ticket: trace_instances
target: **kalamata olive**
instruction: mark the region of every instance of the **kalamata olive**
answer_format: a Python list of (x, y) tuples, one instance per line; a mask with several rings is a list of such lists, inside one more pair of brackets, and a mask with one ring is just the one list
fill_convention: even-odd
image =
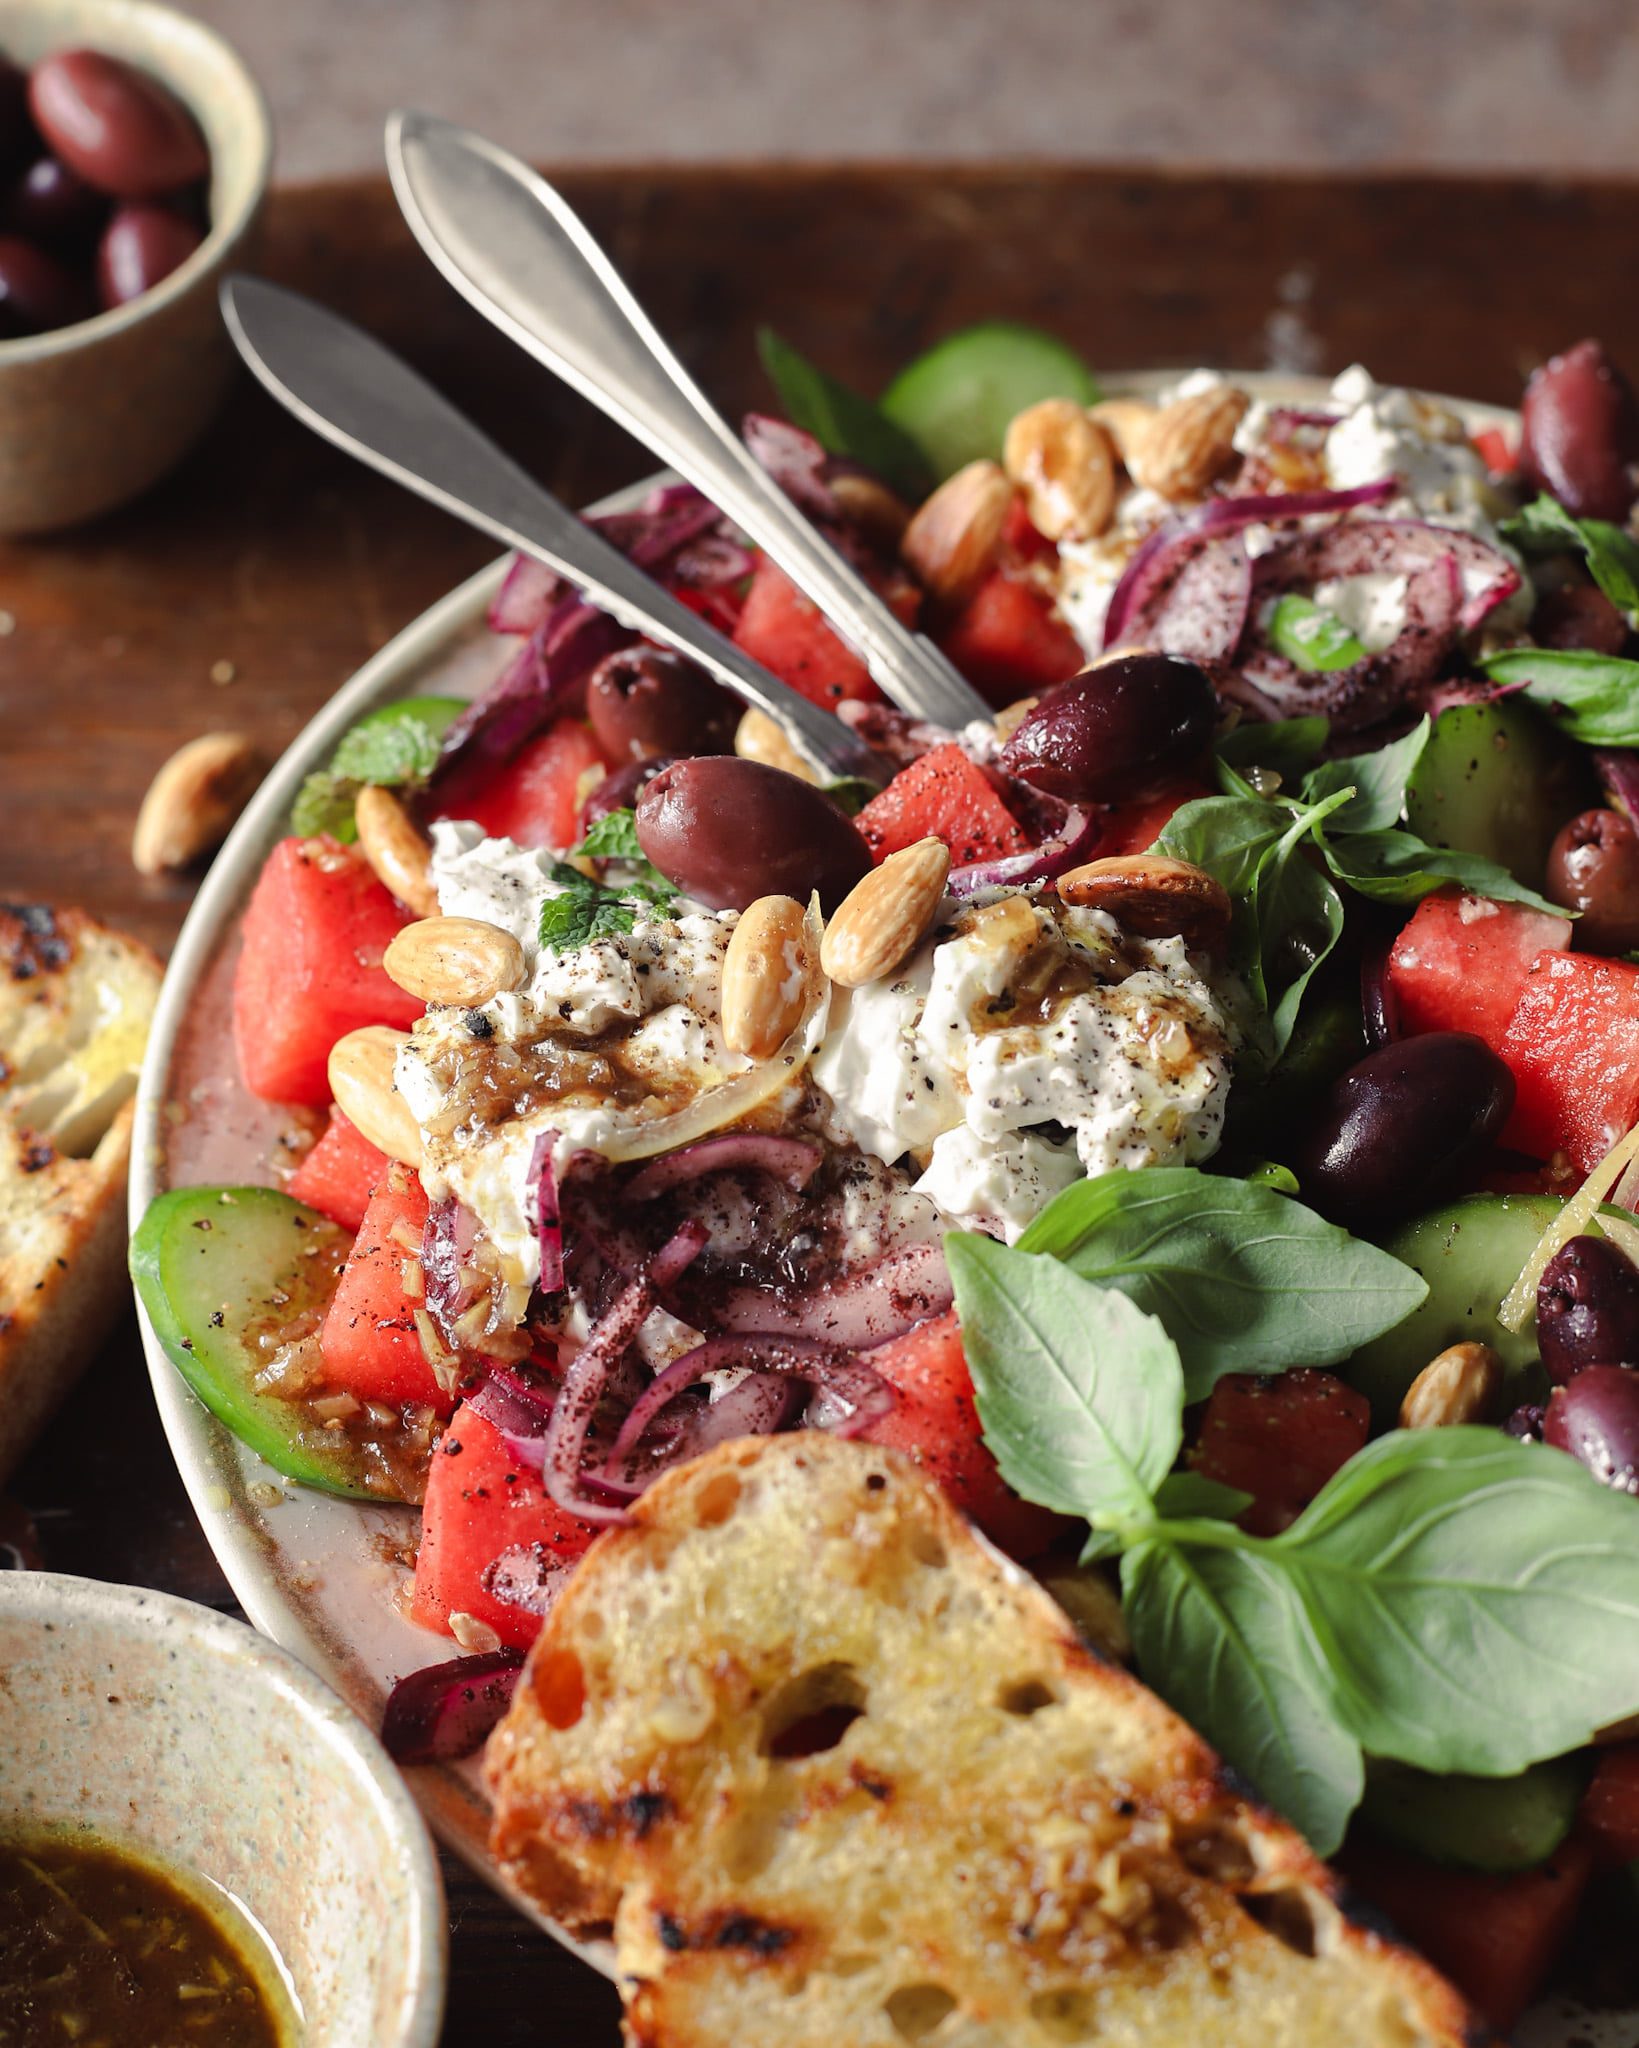
[(1622, 522), (1635, 500), (1634, 464), (1639, 461), (1639, 403), (1632, 388), (1598, 341), (1587, 339), (1551, 360), (1531, 376), (1522, 400), (1521, 466), (1529, 482), (1555, 496), (1573, 515)]
[(1503, 1433), (1520, 1441), (1538, 1443), (1542, 1442), (1546, 1411), (1545, 1403), (1525, 1403), (1515, 1408), (1501, 1425)]
[(22, 165), (38, 148), (38, 137), (28, 109), (28, 74), (0, 55), (0, 172)]
[(1531, 635), (1538, 645), (1557, 649), (1588, 650), (1613, 656), (1622, 653), (1629, 633), (1624, 615), (1603, 592), (1590, 584), (1572, 585), (1541, 592), (1531, 616)]
[(0, 203), (0, 229), (27, 237), (51, 251), (77, 256), (94, 245), (109, 214), (109, 201), (53, 156), (46, 155), (31, 164)]
[(1585, 1367), (1566, 1385), (1556, 1389), (1548, 1404), (1544, 1425), (1544, 1442), (1576, 1457), (1602, 1482), (1628, 1494), (1639, 1494), (1639, 1373), (1619, 1365), (1604, 1363)]
[(121, 206), (110, 221), (99, 246), (96, 265), (99, 294), (103, 307), (111, 309), (143, 295), (179, 267), (202, 243), (201, 230), (164, 207), (140, 204)]
[(609, 654), (594, 670), (587, 686), (587, 717), (606, 752), (620, 762), (658, 755), (717, 755), (731, 752), (743, 706), (697, 665), (672, 650), (639, 646)]
[(1631, 819), (1615, 809), (1593, 809), (1577, 815), (1558, 832), (1551, 845), (1547, 865), (1547, 893), (1558, 903), (1582, 913), (1575, 928), (1575, 945), (1584, 950), (1616, 954), (1639, 948), (1639, 830)]
[(1292, 1163), (1307, 1200), (1324, 1214), (1342, 1221), (1381, 1219), (1422, 1207), (1451, 1184), (1499, 1133), (1513, 1107), (1514, 1082), (1507, 1068), (1479, 1037), (1467, 1033), (1435, 1032), (1404, 1039), (1369, 1054), (1335, 1081), (1313, 1114)]
[(613, 810), (635, 807), (638, 798), (649, 782), (671, 765), (676, 757), (663, 754), (627, 763), (608, 774), (592, 788), (582, 804), (579, 821), (580, 838), (584, 838), (593, 824)]
[(828, 914), (872, 865), (868, 849), (853, 821), (811, 785), (775, 767), (729, 755), (681, 760), (650, 781), (636, 804), (636, 833), (644, 854), (676, 886), (714, 908), (743, 908), (766, 894), (785, 894), (805, 903), (816, 889)]
[(1586, 1366), (1604, 1363), (1639, 1365), (1639, 1270), (1610, 1240), (1585, 1235), (1572, 1239), (1552, 1257), (1539, 1282), (1536, 1303), (1537, 1337), (1542, 1364), (1553, 1382), (1563, 1385)]
[(89, 293), (80, 279), (54, 257), (17, 236), (0, 235), (0, 338), (21, 336), (51, 330), (87, 317), (94, 309)]
[(1216, 699), (1207, 677), (1193, 662), (1160, 652), (1135, 652), (1102, 661), (1049, 691), (1015, 730), (1001, 754), (1001, 767), (1039, 788), (1070, 802), (1113, 802), (1130, 798), (1198, 754), (1210, 740), (1217, 717)]
[(210, 165), (206, 143), (190, 111), (153, 76), (100, 52), (82, 48), (59, 53), (36, 66), (31, 75), (29, 101), (35, 124), (53, 152), (90, 184), (115, 198), (139, 200), (162, 196), (205, 176)]

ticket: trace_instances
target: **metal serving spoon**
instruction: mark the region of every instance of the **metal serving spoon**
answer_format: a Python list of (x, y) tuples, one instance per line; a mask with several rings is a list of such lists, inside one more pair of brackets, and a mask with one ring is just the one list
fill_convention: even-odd
[(904, 711), (951, 728), (992, 716), (990, 708), (929, 640), (908, 630), (844, 557), (814, 529), (714, 409), (643, 312), (613, 265), (560, 194), (522, 162), (475, 134), (424, 113), (403, 111), (389, 118), (386, 143), (389, 173), (403, 213), (426, 253), (451, 284), (500, 330), (584, 395), (703, 492), (782, 568), (859, 654), (883, 692)]
[(241, 274), (224, 280), (220, 297), (226, 325), (238, 351), (267, 390), (305, 424), (343, 450), (430, 501), (550, 567), (621, 623), (687, 655), (739, 697), (776, 718), (815, 767), (833, 776), (884, 780), (884, 762), (831, 715), (783, 683), (647, 575), (531, 478), (403, 360), (362, 330), (303, 296)]

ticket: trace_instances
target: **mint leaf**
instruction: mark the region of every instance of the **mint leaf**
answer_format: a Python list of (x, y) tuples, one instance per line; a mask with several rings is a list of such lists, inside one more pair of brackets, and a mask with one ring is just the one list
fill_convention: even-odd
[(851, 817), (855, 816), (880, 792), (877, 785), (861, 777), (845, 777), (821, 785), (821, 793), (846, 814)]
[(1434, 847), (1406, 830), (1374, 830), (1339, 836), (1326, 844), (1326, 858), (1333, 874), (1355, 892), (1377, 900), (1400, 903), (1414, 902), (1438, 888), (1454, 883), (1475, 894), (1501, 901), (1517, 902), (1559, 916), (1574, 915), (1526, 886), (1499, 864), (1481, 855), (1453, 848)]
[(813, 436), (828, 453), (852, 459), (884, 480), (914, 504), (930, 492), (934, 478), (918, 442), (868, 400), (809, 361), (772, 329), (764, 326), (757, 333), (757, 348), (764, 368), (776, 390), (787, 419)]
[(1305, 1642), (1303, 1613), (1280, 1569), (1251, 1550), (1180, 1550), (1164, 1542), (1148, 1542), (1130, 1551), (1121, 1562), (1126, 1617), (1141, 1675), (1326, 1856), (1336, 1849), (1365, 1785), (1361, 1746), (1332, 1715), (1326, 1679)]
[(1304, 778), (1300, 792), (1304, 802), (1317, 803), (1346, 787), (1353, 788), (1353, 798), (1329, 815), (1327, 834), (1383, 829), (1398, 825), (1404, 816), (1407, 784), (1427, 746), (1433, 725), (1426, 714), (1409, 733), (1371, 753), (1342, 757), (1322, 764)]
[(1171, 1469), (1181, 1444), (1182, 1373), (1178, 1352), (1160, 1325), (1120, 1293), (1091, 1285), (1057, 1262), (1029, 1256), (978, 1234), (951, 1232), (945, 1240), (963, 1341), (983, 1430), (1008, 1484), (1028, 1500), (1088, 1518), (1101, 1511), (1131, 1518), (1147, 1519), (1155, 1490)]
[(1330, 720), (1319, 714), (1278, 721), (1264, 722), (1245, 720), (1217, 742), (1215, 750), (1219, 759), (1238, 767), (1259, 766), (1287, 775), (1303, 772), (1318, 760), (1326, 745), (1330, 730)]
[(1298, 1365), (1332, 1365), (1403, 1321), (1427, 1296), (1427, 1285), (1411, 1268), (1273, 1190), (1182, 1166), (1111, 1171), (1066, 1188), (1031, 1222), (1016, 1252), (1048, 1254), (1097, 1287), (1116, 1289), (1159, 1320), (1180, 1354), (1186, 1400), (1204, 1399), (1217, 1379), (1230, 1372), (1274, 1372)]
[(1620, 527), (1605, 521), (1575, 518), (1553, 498), (1542, 494), (1513, 518), (1502, 523), (1499, 532), (1524, 552), (1561, 552), (1569, 548), (1584, 553), (1594, 583), (1620, 609), (1631, 616), (1639, 611), (1639, 544)]
[(291, 828), (297, 836), (307, 838), (327, 834), (343, 843), (352, 843), (357, 837), (354, 813), (358, 785), (327, 770), (312, 772), (305, 778), (291, 811)]
[(537, 932), (542, 946), (553, 951), (570, 950), (604, 937), (630, 933), (635, 925), (637, 909), (604, 892), (592, 889), (583, 892), (569, 891), (542, 900)]
[(1273, 608), (1265, 629), (1270, 644), (1296, 667), (1309, 672), (1330, 672), (1346, 668), (1365, 659), (1368, 650), (1343, 622), (1310, 599), (1296, 594), (1282, 595)]
[(425, 781), (438, 761), (441, 736), (423, 719), (412, 712), (390, 720), (374, 719), (353, 727), (338, 744), (331, 765), (333, 774), (358, 782), (394, 787)]
[(1476, 664), (1492, 682), (1508, 687), (1522, 687), (1530, 699), (1555, 713), (1555, 725), (1572, 739), (1596, 747), (1639, 747), (1639, 662), (1586, 650), (1519, 648), (1492, 655)]
[(606, 813), (594, 823), (574, 853), (594, 859), (618, 860), (634, 871), (615, 891), (623, 897), (653, 903), (664, 903), (675, 897), (678, 891), (644, 854), (637, 838), (634, 810), (628, 808), (618, 808)]
[(1586, 1743), (1597, 1729), (1639, 1710), (1639, 1515), (1631, 1498), (1604, 1486), (1571, 1457), (1475, 1426), (1391, 1433), (1364, 1448), (1334, 1477), (1288, 1530), (1257, 1548), (1300, 1600), (1338, 1719), (1370, 1753), (1432, 1770), (1503, 1776)]

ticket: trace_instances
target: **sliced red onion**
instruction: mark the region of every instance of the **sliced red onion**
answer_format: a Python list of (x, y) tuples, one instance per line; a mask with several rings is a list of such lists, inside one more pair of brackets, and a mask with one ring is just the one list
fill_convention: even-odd
[[(679, 1404), (654, 1419), (642, 1442), (625, 1455), (613, 1453), (600, 1473), (588, 1476), (590, 1484), (605, 1488), (618, 1498), (636, 1499), (665, 1471), (701, 1455), (718, 1443), (777, 1433), (793, 1423), (805, 1400), (802, 1382), (772, 1372), (750, 1371), (722, 1397), (692, 1405), (684, 1415)], [(676, 1417), (669, 1442), (662, 1438)]]
[(1267, 417), (1269, 439), (1278, 442), (1288, 437), (1292, 432), (1317, 429), (1328, 431), (1345, 416), (1339, 411), (1281, 406), (1270, 408)]
[(647, 1279), (654, 1290), (661, 1291), (671, 1287), (704, 1248), (709, 1235), (704, 1225), (691, 1219), (682, 1223), (667, 1242), (648, 1262)]
[(380, 1738), (389, 1755), (400, 1765), (454, 1760), (475, 1753), (506, 1712), (524, 1662), (522, 1651), (500, 1649), (479, 1655), (461, 1657), (415, 1671), (400, 1679), (387, 1697)]
[(1595, 749), (1592, 758), (1605, 796), (1612, 806), (1639, 822), (1639, 749)]
[(533, 1188), (534, 1219), (540, 1259), (539, 1286), (544, 1293), (558, 1292), (564, 1284), (562, 1219), (554, 1156), (560, 1133), (555, 1129), (547, 1129), (535, 1138), (528, 1169), (528, 1178)]
[(572, 1574), (578, 1559), (553, 1555), (543, 1543), (510, 1546), (484, 1567), (479, 1579), (484, 1592), (503, 1604), (544, 1618)]
[(430, 1204), (420, 1251), (425, 1305), (447, 1341), (454, 1344), (453, 1326), (471, 1299), (471, 1290), (461, 1276), (470, 1261), (480, 1231), (476, 1218), (453, 1198)]
[(1207, 532), (1171, 549), (1155, 567), (1140, 597), (1127, 608), (1122, 639), (1209, 664), (1228, 662), (1242, 638), (1253, 593), (1253, 566), (1241, 535)]
[(761, 1132), (730, 1131), (707, 1138), (650, 1161), (623, 1189), (623, 1199), (641, 1203), (650, 1201), (676, 1186), (714, 1172), (745, 1169), (759, 1169), (799, 1191), (806, 1186), (823, 1161), (823, 1149), (813, 1142)]
[(488, 609), (488, 624), (494, 632), (509, 635), (524, 635), (534, 632), (564, 592), (563, 580), (554, 571), (527, 554), (513, 555), (501, 586)]
[(946, 885), (949, 894), (961, 898), (990, 887), (1022, 887), (1035, 882), (1053, 879), (1084, 859), (1090, 858), (1102, 831), (1103, 810), (1071, 806), (1057, 834), (1031, 850), (998, 859), (972, 863), (950, 870)]
[(837, 718), (896, 769), (908, 765), (939, 746), (960, 742), (960, 735), (952, 729), (914, 717), (886, 703), (863, 700), (845, 700), (834, 707)]
[(802, 1293), (746, 1286), (726, 1290), (712, 1305), (712, 1319), (722, 1330), (742, 1334), (757, 1332), (787, 1336), (806, 1336), (852, 1352), (867, 1351), (904, 1333), (916, 1324), (943, 1313), (953, 1303), (953, 1289), (942, 1248), (934, 1242), (900, 1247), (867, 1266), (846, 1272)]
[(527, 1440), (543, 1438), (555, 1404), (553, 1391), (492, 1360), (486, 1364), (484, 1377), (465, 1394), (466, 1405), (509, 1438)]
[(1459, 622), (1463, 630), (1472, 630), (1501, 602), (1520, 588), (1520, 571), (1499, 549), (1462, 530), (1412, 518), (1345, 522), (1288, 540), (1258, 559), (1259, 594), (1369, 574), (1417, 575), (1443, 556), (1453, 560), (1460, 580), (1465, 570), (1480, 573), (1485, 579), (1473, 596), (1460, 601)]
[(736, 582), (754, 572), (755, 558), (750, 549), (727, 534), (707, 532), (692, 540), (679, 552), (671, 566), (671, 574), (679, 581), (692, 587), (709, 589), (722, 584)]
[(784, 420), (758, 413), (748, 413), (742, 421), (742, 437), (753, 456), (800, 509), (825, 520), (839, 518), (840, 508), (829, 482), (829, 456), (815, 437)]

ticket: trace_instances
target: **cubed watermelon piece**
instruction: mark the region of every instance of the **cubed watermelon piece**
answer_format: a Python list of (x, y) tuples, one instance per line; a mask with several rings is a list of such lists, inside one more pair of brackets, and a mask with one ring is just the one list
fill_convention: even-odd
[(1164, 831), (1178, 809), (1189, 803), (1218, 793), (1195, 777), (1180, 777), (1167, 782), (1150, 795), (1110, 808), (1102, 820), (1095, 856), (1101, 858), (1148, 852)]
[(474, 786), (462, 780), (451, 784), (440, 815), (471, 819), (489, 836), (509, 838), (524, 846), (565, 851), (579, 842), (579, 808), (587, 791), (609, 766), (588, 725), (579, 718), (564, 715), (527, 742), (512, 759)]
[(1272, 1374), (1230, 1374), (1216, 1382), (1206, 1406), (1191, 1466), (1201, 1475), (1254, 1496), (1239, 1519), (1242, 1527), (1255, 1535), (1274, 1535), (1290, 1525), (1323, 1485), (1366, 1443), (1372, 1416), (1367, 1398), (1331, 1373), (1306, 1368)]
[(1025, 851), (1034, 843), (1022, 824), (1012, 813), (988, 775), (953, 742), (936, 747), (900, 771), (889, 784), (862, 808), (855, 821), (877, 862), (929, 835), (939, 837), (950, 847), (952, 863), (959, 866)]
[(392, 982), (381, 963), (386, 947), (407, 917), (356, 850), (323, 838), (282, 840), (269, 856), (244, 915), (234, 989), (234, 1030), (241, 1073), (250, 1092), (267, 1100), (321, 1106), (330, 1100), (326, 1060), (335, 1041), (354, 1028), (380, 1023), (408, 1029), (421, 1016), (425, 1005)]
[(1586, 1174), (1639, 1117), (1639, 965), (1591, 954), (1549, 951), (1538, 954), (1498, 1050), (1516, 1080), (1516, 1104), (1501, 1142), (1541, 1159), (1563, 1149), (1579, 1174)]
[(414, 1317), (421, 1300), (406, 1293), (403, 1263), (414, 1256), (429, 1212), (420, 1183), (404, 1169), (390, 1175), (373, 1194), (321, 1330), (320, 1340), (326, 1383), (363, 1401), (427, 1404), (447, 1416), (456, 1400), (440, 1388), (422, 1346)]
[(1582, 1800), (1578, 1825), (1594, 1849), (1596, 1859), (1603, 1867), (1616, 1868), (1639, 1862), (1639, 1741), (1631, 1740), (1600, 1749), (1595, 1771)]
[(540, 1631), (544, 1607), (597, 1532), (550, 1500), (538, 1475), (520, 1466), (500, 1431), (465, 1404), (458, 1407), (432, 1458), (423, 1510), (422, 1535), (416, 1563), (412, 1615), (424, 1627), (448, 1632), (451, 1614), (466, 1613), (491, 1626), (506, 1645), (526, 1650)]
[[(814, 702), (828, 709), (845, 700), (884, 701), (863, 662), (833, 631), (817, 608), (767, 556), (759, 558), (734, 635), (737, 644), (774, 674)], [(906, 625), (915, 625), (921, 594), (908, 579), (897, 574), (886, 578), (871, 578), (890, 607)]]
[(355, 1233), (362, 1227), (372, 1192), (388, 1175), (392, 1162), (362, 1134), (340, 1110), (332, 1105), (328, 1127), (291, 1176), (286, 1192)]
[(1069, 679), (1086, 665), (1086, 656), (1074, 635), (1058, 616), (1049, 597), (1032, 584), (1003, 570), (994, 570), (940, 636), (944, 652), (990, 703), (1000, 707)]
[(1447, 1030), (1471, 1032), (1499, 1050), (1538, 954), (1567, 946), (1571, 933), (1570, 921), (1523, 905), (1498, 902), (1456, 891), (1442, 891), (1424, 898), (1396, 940), (1388, 957), (1385, 982), (1402, 1030), (1408, 1034)]
[(866, 1439), (906, 1453), (940, 1482), (956, 1504), (1001, 1548), (1022, 1559), (1042, 1552), (1066, 1525), (1062, 1518), (1017, 1496), (1006, 1484), (981, 1433), (969, 1371), (954, 1310), (870, 1351), (869, 1362), (897, 1392), (896, 1407), (866, 1430)]

